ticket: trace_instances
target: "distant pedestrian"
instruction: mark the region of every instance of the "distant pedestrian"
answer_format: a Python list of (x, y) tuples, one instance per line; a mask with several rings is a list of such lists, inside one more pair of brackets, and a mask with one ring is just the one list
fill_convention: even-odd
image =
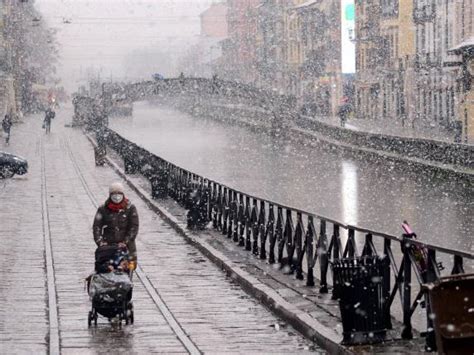
[(104, 165), (105, 161), (105, 157), (107, 152), (107, 136), (108, 118), (107, 113), (103, 106), (103, 105), (96, 104), (94, 107), (94, 130), (95, 128), (97, 146), (95, 150), (95, 161), (98, 166)]
[(347, 97), (343, 97), (342, 101), (341, 99), (341, 104), (338, 109), (337, 114), (340, 120), (340, 123), (341, 127), (345, 127), (345, 124), (349, 115), (352, 111), (352, 107), (350, 103), (349, 102)]
[(55, 117), (55, 112), (50, 108), (48, 108), (45, 112), (45, 116), (43, 124), (43, 128), (46, 130), (46, 134), (49, 134), (51, 130), (51, 122)]
[(181, 72), (178, 78), (179, 80), (180, 85), (183, 86), (184, 86), (185, 82), (185, 77), (183, 72)]
[(6, 135), (6, 144), (9, 144), (11, 128), (12, 124), (12, 119), (13, 113), (11, 109), (10, 110), (5, 116), (2, 122), (2, 128)]

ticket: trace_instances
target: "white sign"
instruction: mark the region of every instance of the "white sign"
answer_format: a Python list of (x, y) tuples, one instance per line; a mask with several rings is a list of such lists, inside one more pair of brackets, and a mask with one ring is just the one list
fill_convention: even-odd
[(342, 73), (355, 73), (355, 9), (354, 0), (341, 0), (341, 53), (342, 61), (341, 65), (342, 69)]

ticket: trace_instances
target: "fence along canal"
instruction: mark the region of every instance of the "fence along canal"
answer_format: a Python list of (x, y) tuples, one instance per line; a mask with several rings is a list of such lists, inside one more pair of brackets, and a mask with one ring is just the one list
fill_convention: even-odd
[[(289, 270), (297, 279), (305, 280), (307, 286), (315, 286), (315, 273), (319, 272), (319, 293), (329, 293), (328, 271), (331, 263), (342, 258), (377, 256), (388, 259), (383, 285), (384, 307), (390, 309), (392, 316), (395, 309), (401, 309), (403, 322), (402, 339), (413, 338), (412, 318), (416, 310), (423, 304), (422, 299), (426, 297), (422, 285), (437, 280), (443, 275), (465, 273), (465, 262), (469, 263), (469, 268), (473, 267), (474, 254), (422, 242), (407, 235), (400, 237), (356, 226), (247, 194), (179, 167), (149, 152), (109, 129), (107, 133), (107, 144), (119, 154), (124, 161), (125, 174), (141, 174), (150, 181), (153, 198), (170, 197), (189, 210), (195, 217), (191, 224), (198, 226), (211, 222), (212, 228), (261, 259), (266, 259), (270, 263), (280, 263), (283, 270)], [(425, 248), (427, 254), (426, 267), (421, 269), (414, 252), (417, 247)], [(433, 328), (428, 306), (426, 319), (427, 329)], [(427, 333), (427, 344), (434, 344), (432, 331)], [(397, 293), (401, 304), (396, 306)], [(412, 283), (413, 274), (417, 282)]]

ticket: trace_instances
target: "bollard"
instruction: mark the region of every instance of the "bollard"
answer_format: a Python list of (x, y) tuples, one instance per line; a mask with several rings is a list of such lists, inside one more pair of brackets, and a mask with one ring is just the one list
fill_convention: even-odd
[(107, 147), (95, 147), (94, 149), (95, 165), (98, 166), (102, 166), (105, 164), (106, 148)]
[(138, 172), (138, 168), (134, 161), (131, 159), (127, 157), (124, 157), (124, 169), (126, 174), (135, 174)]

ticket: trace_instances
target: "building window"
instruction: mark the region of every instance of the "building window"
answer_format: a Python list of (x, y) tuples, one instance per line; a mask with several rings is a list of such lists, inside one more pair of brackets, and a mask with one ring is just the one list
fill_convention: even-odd
[(421, 26), (420, 37), (420, 49), (423, 53), (425, 49), (425, 25), (423, 25)]
[(446, 89), (445, 98), (445, 108), (444, 112), (446, 121), (448, 122), (450, 121), (449, 117), (450, 101), (450, 97), (448, 89)]
[(454, 120), (455, 118), (454, 101), (454, 90), (451, 86), (450, 91), (450, 102), (451, 120)]
[(444, 50), (445, 49), (449, 48), (449, 44), (448, 40), (449, 38), (449, 34), (448, 25), (446, 25), (445, 28), (445, 40), (444, 42), (445, 46)]

